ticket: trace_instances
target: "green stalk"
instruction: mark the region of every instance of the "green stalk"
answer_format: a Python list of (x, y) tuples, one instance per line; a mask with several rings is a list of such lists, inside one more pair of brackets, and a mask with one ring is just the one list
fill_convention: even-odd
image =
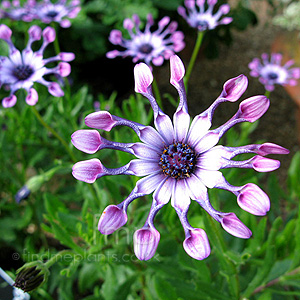
[(268, 98), (269, 98), (271, 92), (267, 90), (266, 90), (264, 95)]
[(161, 97), (159, 89), (156, 81), (154, 77), (153, 78), (152, 86), (155, 97), (156, 100), (161, 109), (163, 109)]
[(198, 31), (197, 39), (195, 45), (190, 61), (188, 66), (187, 69), (186, 76), (185, 74), (184, 81), (185, 85), (187, 86), (191, 73), (193, 68), (201, 46), (204, 34), (204, 31)]

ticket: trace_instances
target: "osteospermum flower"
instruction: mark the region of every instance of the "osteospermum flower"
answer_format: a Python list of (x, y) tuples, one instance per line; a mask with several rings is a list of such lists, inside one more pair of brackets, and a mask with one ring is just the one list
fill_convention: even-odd
[(44, 0), (38, 3), (37, 3), (33, 12), (36, 19), (40, 19), (43, 22), (47, 24), (53, 22), (59, 23), (61, 27), (66, 28), (71, 26), (71, 22), (67, 18), (75, 18), (81, 9), (79, 0), (72, 0), (68, 4), (66, 0), (59, 0), (53, 3), (49, 0)]
[(12, 0), (14, 1), (2, 1), (1, 3), (0, 14), (1, 18), (9, 18), (9, 19), (18, 21), (19, 20), (30, 22), (34, 19), (34, 17), (32, 13), (32, 9), (34, 8), (35, 2), (34, 0), (29, 0), (22, 5), (21, 6), (20, 1), (16, 0)]
[[(185, 71), (182, 61), (175, 55), (170, 58), (171, 68), (171, 83), (179, 93), (180, 101), (172, 121), (158, 106), (152, 93), (151, 88), (153, 77), (149, 67), (143, 63), (136, 65), (134, 70), (135, 80), (135, 91), (148, 98), (153, 109), (155, 129), (150, 126), (146, 126), (112, 115), (106, 111), (94, 112), (85, 118), (86, 125), (93, 128), (109, 131), (116, 126), (121, 125), (130, 127), (136, 132), (142, 142), (134, 143), (117, 143), (104, 139), (97, 130), (79, 130), (73, 133), (72, 142), (75, 147), (87, 153), (94, 153), (104, 148), (115, 149), (130, 153), (138, 157), (126, 165), (115, 169), (108, 169), (96, 158), (76, 163), (73, 167), (73, 175), (76, 179), (90, 183), (103, 176), (125, 174), (145, 177), (139, 180), (130, 195), (121, 203), (117, 205), (109, 205), (104, 211), (99, 221), (98, 228), (102, 234), (111, 234), (127, 222), (127, 207), (134, 199), (154, 192), (152, 206), (144, 226), (134, 233), (134, 248), (136, 256), (142, 260), (148, 260), (154, 255), (161, 235), (156, 229), (153, 221), (155, 216), (161, 208), (171, 200), (171, 204), (176, 211), (184, 229), (185, 235), (183, 246), (186, 252), (192, 257), (199, 260), (206, 258), (210, 253), (210, 247), (205, 231), (200, 228), (194, 228), (188, 223), (187, 214), (191, 199), (199, 203), (201, 207), (220, 223), (227, 232), (239, 238), (247, 238), (251, 237), (251, 232), (238, 218), (234, 213), (217, 211), (211, 205), (207, 192), (208, 188), (216, 188), (228, 190), (237, 196), (237, 201), (240, 207), (250, 213), (261, 216), (266, 214), (270, 207), (270, 202), (268, 197), (256, 184), (250, 183), (240, 186), (234, 186), (228, 183), (219, 170), (225, 168), (252, 168), (259, 172), (267, 172), (277, 169), (280, 165), (279, 161), (263, 157), (269, 154), (287, 154), (288, 150), (272, 143), (254, 144), (238, 147), (225, 147), (217, 144), (226, 131), (236, 124), (245, 121), (254, 122), (264, 114), (269, 106), (269, 100), (264, 96), (255, 96), (242, 101), (236, 114), (223, 125), (215, 129), (210, 129), (214, 110), (223, 102), (236, 102), (247, 88), (248, 80), (243, 74), (226, 82), (220, 95), (207, 110), (196, 116), (190, 124), (183, 78)], [(252, 158), (240, 161), (232, 159), (239, 154), (250, 153), (255, 154)]]
[(230, 5), (226, 4), (221, 5), (217, 12), (213, 15), (213, 9), (218, 0), (207, 0), (208, 7), (205, 11), (205, 0), (185, 0), (186, 10), (183, 6), (178, 7), (178, 12), (187, 22), (190, 26), (198, 29), (198, 31), (212, 30), (213, 29), (220, 25), (224, 25), (228, 24), (232, 22), (232, 17), (225, 17), (220, 19), (223, 15), (227, 14), (230, 10)]
[[(70, 65), (65, 61), (70, 61), (74, 59), (75, 55), (72, 53), (62, 52), (53, 57), (47, 58), (43, 58), (44, 51), (48, 44), (54, 41), (56, 36), (55, 30), (50, 27), (46, 27), (42, 32), (41, 28), (35, 25), (30, 27), (28, 31), (29, 35), (28, 43), (25, 49), (21, 52), (15, 47), (11, 40), (12, 31), (6, 25), (2, 24), (0, 26), (0, 39), (4, 40), (9, 46), (9, 57), (0, 56), (0, 84), (10, 88), (10, 96), (3, 99), (1, 104), (5, 107), (10, 107), (14, 106), (17, 100), (15, 92), (20, 89), (24, 88), (27, 92), (26, 102), (30, 105), (35, 105), (38, 100), (38, 93), (33, 87), (34, 82), (42, 84), (46, 86), (50, 94), (57, 97), (62, 97), (64, 93), (58, 83), (46, 81), (42, 76), (52, 74), (64, 77), (69, 76), (71, 69)], [(41, 35), (43, 35), (43, 44), (35, 53), (31, 48), (32, 43), (41, 39)], [(47, 68), (46, 65), (51, 62), (55, 62), (56, 61), (63, 61), (53, 68)]]
[(114, 58), (118, 56), (126, 57), (129, 56), (133, 57), (133, 62), (143, 61), (149, 66), (151, 62), (155, 65), (161, 65), (165, 59), (169, 59), (175, 52), (179, 52), (184, 48), (185, 44), (183, 40), (185, 35), (180, 31), (176, 31), (178, 23), (174, 21), (170, 23), (170, 17), (165, 17), (158, 22), (158, 29), (151, 33), (150, 28), (154, 23), (151, 13), (147, 17), (147, 23), (145, 27), (145, 31), (141, 32), (139, 28), (141, 23), (139, 17), (134, 14), (132, 20), (127, 18), (123, 23), (124, 28), (128, 30), (130, 37), (129, 41), (123, 38), (120, 30), (112, 30), (109, 37), (110, 42), (115, 45), (119, 45), (127, 49), (123, 51), (114, 50), (107, 53), (106, 56), (109, 58)]
[(259, 77), (259, 81), (264, 85), (267, 91), (274, 91), (274, 84), (285, 85), (289, 85), (293, 86), (297, 85), (297, 81), (300, 77), (300, 68), (289, 68), (294, 64), (294, 60), (290, 60), (283, 65), (281, 65), (282, 57), (281, 53), (273, 53), (272, 52), (270, 62), (268, 54), (264, 53), (263, 52), (262, 56), (262, 63), (259, 58), (254, 58), (248, 65), (251, 71), (250, 75), (254, 77)]

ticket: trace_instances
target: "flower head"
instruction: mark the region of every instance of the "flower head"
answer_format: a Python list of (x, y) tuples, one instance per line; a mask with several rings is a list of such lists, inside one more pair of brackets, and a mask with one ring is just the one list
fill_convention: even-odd
[(32, 13), (32, 9), (34, 8), (35, 2), (34, 0), (29, 0), (26, 2), (21, 6), (20, 1), (12, 1), (12, 2), (5, 0), (6, 1), (2, 1), (0, 10), (1, 18), (8, 18), (12, 20), (17, 20), (15, 21), (21, 20), (27, 22), (31, 22), (34, 18), (33, 14)]
[(268, 54), (264, 53), (263, 52), (262, 56), (262, 63), (259, 58), (254, 58), (248, 65), (251, 71), (250, 75), (254, 77), (259, 77), (259, 81), (264, 85), (266, 90), (270, 91), (274, 91), (274, 84), (285, 85), (289, 85), (293, 86), (297, 85), (297, 81), (300, 77), (300, 68), (289, 68), (294, 64), (294, 60), (290, 60), (283, 65), (281, 65), (282, 57), (281, 53), (273, 53), (272, 52), (270, 62)]
[(151, 14), (148, 14), (147, 21), (144, 32), (140, 32), (140, 20), (137, 15), (133, 15), (132, 19), (125, 19), (123, 25), (125, 29), (129, 32), (130, 37), (129, 41), (123, 38), (121, 31), (117, 30), (112, 30), (109, 37), (110, 42), (115, 45), (119, 45), (127, 50), (122, 51), (114, 50), (107, 53), (107, 58), (114, 58), (118, 56), (126, 57), (129, 56), (133, 57), (133, 62), (143, 61), (149, 66), (151, 62), (155, 65), (161, 65), (165, 59), (169, 59), (175, 52), (179, 52), (184, 48), (185, 44), (183, 40), (185, 35), (180, 31), (176, 31), (177, 27), (177, 22), (174, 21), (170, 23), (170, 17), (165, 17), (158, 22), (158, 29), (153, 32), (149, 31), (154, 22)]
[(35, 19), (40, 19), (44, 23), (48, 24), (52, 22), (60, 23), (60, 26), (66, 28), (71, 26), (71, 22), (67, 18), (71, 18), (69, 19), (75, 18), (81, 9), (79, 0), (72, 0), (68, 2), (68, 4), (66, 0), (59, 0), (53, 3), (49, 0), (44, 0), (35, 5), (33, 12)]
[[(28, 31), (29, 35), (28, 43), (25, 49), (21, 52), (15, 47), (11, 40), (12, 31), (6, 25), (2, 24), (0, 26), (0, 39), (4, 40), (9, 46), (9, 57), (0, 56), (0, 84), (6, 86), (10, 89), (10, 95), (2, 100), (2, 105), (5, 107), (10, 107), (14, 106), (17, 100), (15, 93), (18, 90), (23, 88), (27, 91), (26, 102), (30, 105), (35, 105), (38, 100), (38, 93), (33, 87), (34, 82), (37, 82), (46, 86), (50, 94), (57, 97), (63, 96), (64, 94), (58, 83), (46, 81), (43, 77), (44, 75), (53, 74), (62, 77), (69, 76), (71, 69), (70, 65), (65, 61), (71, 61), (75, 57), (73, 53), (62, 52), (53, 57), (45, 58), (43, 56), (44, 51), (48, 44), (55, 40), (55, 30), (51, 27), (46, 27), (42, 32), (41, 28), (35, 25), (31, 26)], [(39, 50), (34, 53), (31, 47), (32, 43), (41, 39), (43, 35), (43, 43)], [(46, 65), (51, 62), (55, 62), (56, 61), (61, 61), (55, 68), (47, 68)]]
[[(72, 135), (72, 143), (80, 150), (87, 153), (95, 153), (101, 149), (107, 148), (119, 150), (133, 154), (136, 158), (123, 167), (112, 169), (105, 168), (98, 159), (93, 159), (76, 163), (73, 168), (73, 176), (78, 179), (90, 183), (103, 176), (123, 174), (142, 176), (129, 196), (121, 204), (108, 206), (103, 213), (99, 222), (99, 229), (101, 233), (110, 234), (125, 224), (127, 220), (127, 208), (132, 201), (139, 197), (153, 193), (153, 202), (145, 225), (134, 234), (134, 247), (137, 257), (142, 260), (147, 260), (153, 257), (159, 241), (160, 236), (154, 225), (154, 218), (160, 209), (171, 200), (171, 204), (175, 209), (182, 224), (186, 236), (183, 245), (186, 252), (195, 259), (205, 259), (210, 253), (210, 247), (206, 234), (203, 229), (191, 227), (186, 216), (192, 198), (208, 213), (229, 233), (240, 238), (247, 238), (251, 237), (251, 232), (238, 218), (234, 213), (217, 211), (212, 207), (207, 192), (209, 188), (216, 188), (228, 190), (237, 196), (237, 201), (242, 209), (256, 215), (265, 215), (270, 207), (269, 198), (257, 185), (250, 183), (243, 186), (234, 186), (228, 183), (219, 170), (225, 168), (252, 168), (259, 172), (267, 172), (279, 168), (279, 161), (263, 157), (269, 154), (287, 154), (289, 151), (282, 147), (271, 143), (249, 145), (237, 147), (226, 147), (217, 144), (222, 136), (234, 125), (241, 122), (254, 122), (264, 114), (269, 106), (269, 100), (264, 96), (255, 96), (242, 101), (236, 114), (224, 124), (215, 129), (211, 129), (213, 113), (222, 102), (232, 102), (237, 101), (247, 88), (247, 77), (241, 75), (226, 82), (220, 95), (207, 110), (196, 116), (190, 124), (190, 117), (188, 113), (187, 102), (183, 79), (185, 71), (183, 64), (177, 55), (170, 57), (171, 71), (171, 84), (178, 90), (180, 101), (172, 121), (159, 107), (151, 91), (151, 85), (153, 78), (149, 67), (142, 62), (135, 66), (135, 90), (140, 93), (148, 99), (154, 112), (154, 120), (155, 128), (134, 122), (112, 115), (108, 112), (101, 111), (90, 114), (85, 119), (86, 126), (109, 131), (114, 127), (120, 125), (127, 126), (133, 129), (139, 137), (142, 142), (132, 143), (117, 143), (103, 139), (97, 130), (79, 130)], [(250, 159), (239, 161), (233, 159), (237, 154), (256, 154)]]
[(178, 12), (187, 22), (190, 26), (195, 28), (199, 31), (211, 30), (222, 24), (228, 24), (232, 22), (232, 17), (225, 17), (221, 19), (222, 15), (227, 14), (230, 10), (230, 5), (226, 4), (221, 5), (217, 12), (213, 15), (213, 9), (218, 0), (207, 0), (208, 7), (205, 12), (205, 0), (185, 0), (185, 8), (181, 6), (178, 8)]

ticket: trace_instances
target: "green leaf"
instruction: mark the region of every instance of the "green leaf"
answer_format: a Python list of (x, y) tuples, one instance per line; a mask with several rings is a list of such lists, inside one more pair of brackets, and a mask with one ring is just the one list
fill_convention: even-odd
[(155, 290), (157, 294), (159, 299), (170, 300), (172, 300), (177, 299), (177, 295), (175, 290), (173, 286), (167, 281), (161, 277), (160, 276), (156, 276), (154, 279), (154, 284)]

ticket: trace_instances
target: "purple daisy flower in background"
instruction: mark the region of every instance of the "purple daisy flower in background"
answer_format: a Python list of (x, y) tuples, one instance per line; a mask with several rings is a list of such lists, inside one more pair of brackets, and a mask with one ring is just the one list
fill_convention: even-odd
[(67, 18), (75, 18), (81, 9), (79, 0), (71, 0), (68, 5), (66, 0), (59, 0), (55, 3), (53, 3), (49, 0), (44, 0), (38, 3), (37, 3), (34, 9), (33, 13), (36, 19), (40, 19), (44, 23), (48, 24), (52, 22), (56, 22), (60, 24), (61, 27), (66, 28), (70, 27), (71, 23)]
[[(99, 221), (98, 228), (102, 234), (111, 234), (127, 222), (127, 207), (135, 199), (154, 192), (152, 206), (144, 226), (134, 233), (134, 250), (137, 257), (141, 260), (147, 260), (153, 257), (159, 242), (160, 236), (154, 225), (154, 218), (160, 209), (171, 200), (171, 204), (176, 210), (185, 232), (184, 249), (192, 257), (199, 260), (206, 258), (210, 253), (210, 246), (205, 231), (200, 228), (194, 228), (188, 223), (187, 214), (191, 199), (197, 201), (203, 209), (219, 222), (226, 231), (239, 238), (249, 238), (252, 233), (232, 212), (226, 213), (215, 210), (212, 206), (208, 197), (208, 188), (216, 188), (228, 190), (237, 196), (237, 201), (240, 207), (250, 213), (261, 216), (266, 214), (270, 207), (269, 197), (256, 185), (251, 183), (241, 186), (234, 186), (228, 183), (219, 170), (225, 168), (252, 168), (259, 172), (268, 172), (276, 169), (281, 165), (278, 160), (269, 159), (264, 157), (269, 154), (286, 154), (290, 152), (286, 149), (273, 143), (254, 144), (238, 147), (217, 146), (218, 142), (227, 130), (237, 123), (248, 121), (253, 122), (260, 118), (267, 110), (269, 106), (269, 99), (264, 96), (255, 96), (242, 101), (236, 114), (223, 125), (215, 129), (210, 129), (214, 110), (223, 102), (236, 102), (247, 88), (248, 81), (244, 74), (229, 80), (224, 84), (222, 93), (207, 110), (196, 116), (190, 124), (185, 89), (183, 81), (185, 70), (182, 62), (176, 54), (170, 58), (171, 70), (171, 84), (177, 89), (180, 99), (178, 107), (173, 117), (173, 121), (159, 108), (152, 93), (151, 84), (153, 80), (153, 76), (149, 67), (143, 63), (136, 65), (134, 70), (135, 80), (135, 91), (140, 93), (148, 99), (154, 112), (154, 122), (156, 129), (112, 115), (106, 111), (94, 112), (85, 118), (86, 125), (93, 128), (109, 131), (116, 126), (121, 125), (130, 127), (136, 132), (142, 142), (134, 143), (118, 143), (103, 139), (97, 130), (79, 130), (73, 133), (72, 142), (75, 147), (84, 152), (92, 154), (104, 148), (115, 149), (130, 153), (138, 157), (126, 165), (115, 169), (108, 169), (96, 158), (76, 163), (73, 167), (73, 176), (79, 180), (90, 183), (103, 176), (125, 174), (145, 177), (139, 180), (130, 195), (121, 203), (117, 205), (109, 205), (104, 211)], [(232, 160), (236, 155), (250, 153), (256, 154), (252, 158), (242, 161)]]
[(29, 0), (26, 2), (21, 6), (20, 1), (16, 0), (15, 0), (11, 2), (9, 1), (2, 1), (0, 10), (1, 18), (8, 18), (12, 20), (16, 20), (16, 21), (20, 20), (28, 22), (30, 22), (35, 18), (32, 14), (32, 10), (35, 4), (35, 0)]
[[(35, 105), (38, 100), (38, 93), (33, 87), (34, 82), (37, 82), (46, 86), (50, 94), (57, 97), (63, 96), (64, 94), (58, 83), (46, 81), (42, 76), (52, 74), (64, 77), (69, 76), (71, 69), (70, 65), (65, 61), (72, 61), (76, 56), (72, 53), (62, 52), (57, 55), (56, 56), (44, 59), (43, 56), (44, 51), (48, 44), (54, 41), (56, 37), (55, 29), (48, 27), (42, 31), (40, 27), (34, 25), (28, 30), (29, 38), (26, 48), (21, 52), (15, 47), (11, 40), (12, 30), (4, 24), (0, 24), (0, 39), (4, 40), (9, 46), (9, 57), (0, 56), (0, 84), (10, 88), (10, 96), (3, 99), (1, 104), (5, 107), (11, 107), (16, 104), (17, 98), (14, 93), (20, 89), (24, 89), (27, 91), (26, 102), (30, 105)], [(41, 35), (43, 35), (43, 43), (39, 50), (35, 52), (31, 49), (32, 43), (41, 39)], [(45, 65), (57, 61), (63, 61), (53, 68), (46, 68)]]
[(294, 60), (290, 60), (282, 66), (281, 64), (282, 58), (282, 54), (278, 53), (273, 53), (272, 52), (270, 62), (268, 54), (264, 53), (263, 52), (262, 56), (262, 61), (258, 58), (254, 58), (248, 65), (251, 71), (250, 75), (254, 77), (259, 77), (259, 81), (264, 85), (267, 91), (274, 91), (274, 84), (285, 85), (289, 85), (293, 86), (297, 85), (297, 81), (300, 77), (300, 68), (289, 68), (294, 64)]
[(115, 45), (119, 45), (127, 49), (123, 51), (114, 50), (105, 54), (109, 58), (114, 58), (118, 56), (126, 57), (129, 56), (133, 57), (133, 62), (143, 61), (149, 66), (151, 62), (157, 66), (162, 65), (165, 59), (169, 59), (175, 52), (179, 52), (185, 47), (184, 38), (184, 34), (180, 31), (176, 31), (178, 24), (174, 21), (170, 22), (170, 17), (165, 17), (158, 22), (158, 29), (152, 33), (150, 29), (154, 23), (151, 13), (147, 17), (147, 21), (144, 32), (141, 32), (139, 28), (141, 23), (139, 17), (134, 14), (132, 20), (128, 18), (124, 20), (123, 24), (124, 28), (128, 30), (130, 37), (129, 41), (123, 38), (120, 30), (112, 30), (109, 37), (110, 42)]
[[(207, 0), (208, 7), (205, 12), (205, 0), (185, 0), (186, 10), (183, 6), (178, 7), (178, 12), (187, 22), (190, 26), (198, 29), (198, 31), (212, 30), (213, 29), (220, 25), (224, 25), (228, 24), (232, 22), (232, 17), (225, 17), (220, 20), (221, 16), (227, 14), (230, 10), (230, 5), (226, 4), (221, 5), (218, 11), (213, 15), (213, 9), (218, 0)], [(197, 3), (198, 9), (196, 6)]]

